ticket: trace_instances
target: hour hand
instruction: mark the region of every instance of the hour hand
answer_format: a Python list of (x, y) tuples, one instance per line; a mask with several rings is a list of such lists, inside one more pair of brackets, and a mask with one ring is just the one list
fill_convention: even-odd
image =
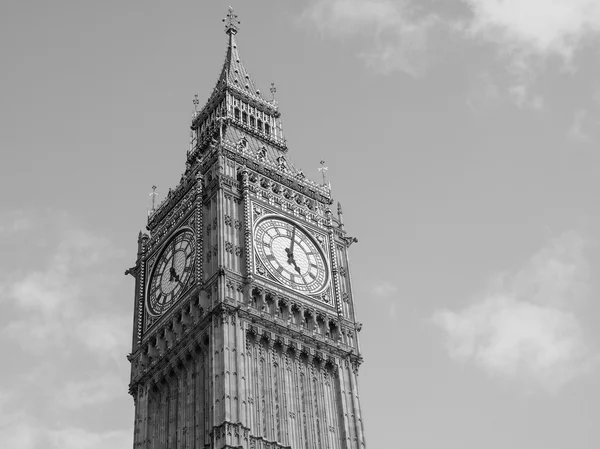
[(170, 269), (170, 282), (177, 281), (178, 283), (179, 279), (179, 276), (173, 266), (171, 266)]
[(287, 263), (290, 264), (296, 263), (294, 261), (293, 253), (291, 249), (289, 248), (285, 248), (285, 252), (286, 252), (288, 258)]

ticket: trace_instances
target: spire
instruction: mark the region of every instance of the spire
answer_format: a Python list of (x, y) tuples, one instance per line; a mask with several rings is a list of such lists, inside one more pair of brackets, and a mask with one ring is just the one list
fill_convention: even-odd
[(235, 36), (234, 28), (229, 28), (228, 34), (229, 40), (226, 57), (221, 74), (219, 78), (219, 83), (225, 83), (250, 96), (258, 97), (264, 101), (267, 100), (262, 96), (258, 87), (251, 77), (245, 66), (241, 61)]
[(238, 32), (240, 22), (232, 7), (229, 7), (228, 13), (223, 20), (225, 24), (225, 31), (229, 38), (227, 50), (221, 73), (214, 91), (211, 98), (218, 94), (223, 87), (227, 86), (236, 90), (241, 93), (249, 96), (256, 100), (261, 101), (273, 106), (261, 93), (257, 85), (252, 78), (245, 66), (241, 61), (235, 36)]
[[(288, 151), (284, 137), (277, 103), (274, 99), (270, 100), (271, 95), (262, 93), (241, 60), (236, 39), (238, 34), (240, 21), (231, 6), (228, 12), (223, 20), (228, 41), (225, 59), (215, 87), (204, 107), (199, 110), (192, 120), (192, 130), (198, 131), (198, 145), (202, 146), (215, 136), (219, 122), (227, 125), (219, 128), (219, 135), (223, 134), (223, 138), (228, 139), (225, 134), (230, 132), (231, 124), (236, 124), (238, 130), (244, 132), (251, 132), (256, 136), (277, 147), (277, 151)], [(271, 85), (273, 97), (275, 90)]]

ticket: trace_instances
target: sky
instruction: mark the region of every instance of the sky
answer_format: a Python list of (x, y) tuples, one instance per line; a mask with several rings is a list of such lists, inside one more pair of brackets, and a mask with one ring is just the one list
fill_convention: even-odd
[[(600, 333), (598, 329), (600, 278), (600, 219), (597, 196), (600, 186), (600, 3), (594, 0), (259, 0), (232, 3), (241, 21), (238, 43), (243, 61), (263, 92), (275, 83), (291, 161), (317, 182), (319, 161), (325, 159), (335, 200), (342, 202), (347, 232), (360, 240), (349, 252), (364, 362), (359, 377), (367, 447), (390, 449), (588, 449), (600, 447)], [(0, 443), (4, 449), (72, 449), (129, 448), (132, 444), (133, 399), (128, 395), (134, 281), (122, 273), (135, 263), (137, 233), (145, 227), (152, 185), (158, 185), (159, 201), (179, 180), (185, 164), (194, 94), (204, 103), (216, 83), (227, 48), (222, 23), (229, 1), (28, 1), (5, 0), (0, 7), (0, 194), (0, 348)]]

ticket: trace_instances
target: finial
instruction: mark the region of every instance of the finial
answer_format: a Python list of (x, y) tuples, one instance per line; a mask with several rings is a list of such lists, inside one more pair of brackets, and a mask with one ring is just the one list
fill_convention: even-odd
[(155, 202), (157, 194), (156, 191), (157, 186), (153, 185), (152, 188), (153, 192), (148, 195), (152, 197), (152, 206), (151, 213), (154, 213), (155, 211)]
[(228, 13), (223, 20), (225, 23), (225, 30), (226, 34), (236, 34), (238, 30), (238, 26), (241, 22), (237, 20), (238, 16), (234, 12), (233, 7), (229, 6)]
[(276, 89), (275, 84), (273, 81), (271, 84), (270, 91), (272, 95), (272, 101), (275, 102), (275, 94), (277, 90)]
[(318, 170), (322, 172), (323, 184), (323, 186), (327, 186), (328, 184), (326, 178), (326, 173), (325, 173), (328, 169), (328, 167), (324, 166), (325, 162), (326, 161), (322, 160), (320, 162), (321, 166)]
[(194, 97), (193, 101), (195, 113), (199, 112), (198, 111), (198, 109), (199, 101), (198, 94), (195, 94)]
[(344, 222), (343, 215), (342, 206), (340, 202), (338, 202), (337, 207), (338, 219), (339, 223), (339, 227), (342, 231), (344, 228)]

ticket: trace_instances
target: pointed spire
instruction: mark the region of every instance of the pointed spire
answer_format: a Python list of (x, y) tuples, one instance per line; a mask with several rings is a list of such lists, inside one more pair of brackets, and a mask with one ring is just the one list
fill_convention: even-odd
[[(288, 151), (283, 134), (277, 102), (269, 99), (269, 95), (261, 92), (241, 60), (236, 39), (240, 22), (232, 7), (229, 7), (228, 13), (223, 20), (225, 24), (225, 31), (228, 36), (228, 43), (224, 62), (215, 87), (204, 107), (199, 110), (192, 121), (192, 130), (198, 130), (206, 120), (210, 120), (211, 130), (204, 132), (199, 139), (203, 142), (210, 140), (214, 131), (213, 127), (222, 119), (226, 120), (228, 125), (235, 122), (243, 126), (254, 127), (257, 133), (263, 135), (282, 152)], [(210, 116), (216, 110), (218, 116)], [(272, 85), (272, 91), (273, 97), (275, 90)], [(222, 134), (226, 134), (226, 130), (221, 130)]]
[(217, 90), (224, 84), (236, 88), (241, 92), (249, 95), (257, 99), (268, 102), (263, 96), (244, 65), (241, 61), (235, 36), (239, 30), (238, 26), (240, 22), (232, 7), (229, 7), (228, 13), (223, 20), (225, 23), (225, 31), (229, 38), (226, 56), (220, 76), (217, 85)]

